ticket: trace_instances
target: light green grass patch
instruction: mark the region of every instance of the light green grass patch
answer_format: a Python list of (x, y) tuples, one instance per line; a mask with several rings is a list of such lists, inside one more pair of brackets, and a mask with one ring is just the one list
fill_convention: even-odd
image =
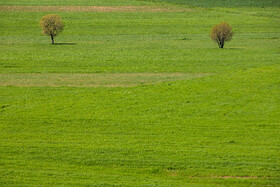
[(73, 73), (75, 74), (63, 73), (46, 73), (44, 74), (28, 73), (26, 74), (0, 74), (0, 86), (8, 86), (10, 85), (22, 87), (43, 87), (47, 86), (52, 87), (62, 87), (60, 86), (76, 87), (130, 87), (134, 86), (152, 84), (156, 83), (173, 81), (190, 79), (203, 77), (209, 75), (209, 73), (105, 73), (99, 74), (95, 73), (91, 74), (81, 74)]
[(170, 7), (169, 8), (156, 6), (0, 6), (0, 12), (176, 12), (191, 11), (191, 9)]

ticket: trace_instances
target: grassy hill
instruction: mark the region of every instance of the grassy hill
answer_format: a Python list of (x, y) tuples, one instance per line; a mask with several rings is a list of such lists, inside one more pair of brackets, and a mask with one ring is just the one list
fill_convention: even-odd
[[(261, 186), (265, 185), (278, 186), (280, 165), (279, 154), (279, 113), (280, 10), (278, 1), (229, 1), (190, 1), (170, 0), (159, 1), (127, 0), (49, 1), (1, 0), (0, 5), (0, 120), (0, 186), (7, 186), (94, 186), (185, 186), (226, 185), (235, 186), (254, 185)], [(56, 45), (51, 45), (50, 37), (41, 35), (39, 24), (41, 17), (50, 13), (60, 15), (65, 25), (65, 31), (55, 38)], [(233, 28), (235, 34), (232, 41), (225, 44), (225, 49), (219, 49), (209, 36), (212, 26), (223, 21), (228, 22)], [(76, 7), (78, 6), (100, 6), (96, 7)]]

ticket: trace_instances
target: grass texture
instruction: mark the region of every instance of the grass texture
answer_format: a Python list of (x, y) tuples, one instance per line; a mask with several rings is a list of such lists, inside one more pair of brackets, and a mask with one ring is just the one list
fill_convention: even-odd
[[(2, 0), (0, 6), (0, 87), (0, 186), (214, 186), (218, 185), (233, 186), (279, 186), (280, 176), (279, 142), (280, 103), (279, 96), (280, 64), (280, 10), (278, 1), (268, 1), (264, 7), (262, 1), (235, 1), (232, 6), (214, 1), (151, 1), (133, 0), (109, 1), (111, 0), (89, 1), (32, 1), (18, 0), (10, 1)], [(160, 9), (168, 9), (168, 11), (111, 11), (81, 11), (75, 12), (50, 10), (45, 12), (28, 10), (16, 11), (6, 11), (7, 6), (88, 6), (145, 6)], [(56, 45), (51, 45), (50, 37), (41, 35), (39, 24), (40, 17), (50, 13), (59, 14), (65, 25), (65, 31), (55, 38)], [(209, 36), (212, 26), (223, 21), (228, 22), (233, 28), (235, 34), (232, 41), (225, 44), (225, 49), (219, 49)]]

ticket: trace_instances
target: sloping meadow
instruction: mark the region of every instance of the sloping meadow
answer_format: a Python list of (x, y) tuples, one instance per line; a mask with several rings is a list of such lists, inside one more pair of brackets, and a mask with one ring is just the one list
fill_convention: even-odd
[[(235, 1), (231, 4), (227, 1), (182, 1), (157, 0), (153, 1), (129, 0), (42, 1), (28, 0), (15, 1), (1, 0), (0, 5), (0, 157), (0, 186), (48, 186), (52, 185), (141, 186), (230, 185), (279, 185), (279, 115), (279, 98), (280, 24), (279, 3), (275, 1)], [(66, 27), (52, 46), (50, 37), (41, 35), (39, 21), (45, 14), (59, 14)], [(209, 37), (212, 26), (223, 21), (228, 22), (233, 28), (235, 34), (232, 41), (226, 44), (222, 51)]]

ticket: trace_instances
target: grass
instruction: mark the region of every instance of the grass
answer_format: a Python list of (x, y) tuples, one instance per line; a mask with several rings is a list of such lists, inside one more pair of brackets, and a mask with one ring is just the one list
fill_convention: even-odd
[[(262, 7), (260, 8), (269, 7), (280, 7), (280, 2), (276, 0), (265, 0), (267, 1), (259, 0), (237, 0), (233, 1), (229, 0), (207, 0), (209, 1), (203, 0), (158, 0), (151, 0), (154, 2), (170, 3), (175, 4), (193, 6), (204, 7), (208, 8), (221, 7), (236, 7), (241, 8), (239, 7), (244, 7), (248, 8), (249, 7)], [(150, 0), (146, 0), (148, 1)]]
[(100, 87), (98, 86), (107, 87), (128, 87), (141, 85), (154, 84), (164, 82), (168, 82), (173, 81), (190, 79), (203, 77), (205, 76), (209, 76), (209, 74), (202, 74), (188, 73), (190, 74), (182, 73), (120, 73), (108, 74), (104, 73), (100, 74), (57, 74), (29, 74), (25, 73), (23, 74), (1, 74), (0, 77), (1, 78), (0, 83), (1, 86), (8, 86), (31, 87), (47, 87), (45, 86), (58, 87), (64, 86), (73, 87)]
[(81, 1), (65, 0), (55, 1), (57, 0), (45, 0), (42, 2), (43, 1), (31, 0), (11, 0), (13, 1), (7, 0), (2, 0), (0, 3), (0, 5), (8, 5), (31, 6), (78, 6), (135, 6), (148, 5), (155, 4), (148, 1), (130, 0), (117, 0), (119, 1), (113, 0), (85, 0)]
[[(3, 0), (0, 5), (76, 6), (144, 6), (187, 9), (191, 7), (192, 11), (168, 12), (52, 12), (60, 15), (65, 23), (65, 31), (54, 39), (57, 45), (52, 45), (49, 37), (40, 35), (39, 19), (50, 12), (27, 11), (21, 12), (0, 12), (0, 122), (0, 186), (48, 186), (52, 185), (139, 186), (213, 186), (217, 185), (236, 186), (279, 186), (279, 155), (279, 106), (280, 16), (278, 2), (267, 1), (269, 6), (261, 8), (262, 1), (250, 1), (254, 6), (243, 1), (235, 1), (232, 7), (222, 6), (216, 7), (215, 1), (196, 1), (201, 8), (196, 8), (193, 0), (186, 5), (161, 4), (150, 1), (43, 1), (8, 1)], [(235, 34), (232, 41), (226, 44), (223, 50), (210, 40), (209, 34), (212, 26), (225, 20), (233, 27)]]
[(191, 11), (191, 9), (186, 9), (178, 8), (168, 9), (164, 7), (159, 7), (153, 6), (155, 7), (149, 6), (0, 6), (0, 11), (9, 12), (39, 12), (176, 12)]
[[(196, 10), (192, 12), (174, 13), (164, 13), (160, 12), (152, 13), (85, 13), (81, 12), (73, 13), (59, 13), (66, 25), (65, 31), (62, 35), (55, 38), (56, 43), (73, 43), (77, 45), (62, 45), (50, 46), (50, 37), (40, 35), (40, 29), (38, 25), (38, 20), (47, 13), (27, 12), (3, 12), (2, 17), (9, 16), (8, 20), (3, 21), (1, 41), (5, 49), (1, 53), (4, 71), (8, 73), (21, 73), (25, 72), (40, 73), (97, 73), (104, 72), (109, 73), (116, 72), (194, 72), (199, 73), (218, 72), (229, 70), (237, 70), (241, 68), (254, 67), (265, 64), (270, 65), (279, 54), (276, 46), (279, 42), (279, 26), (277, 17), (256, 16), (244, 14), (236, 15), (231, 13)], [(226, 49), (222, 51), (216, 48), (217, 45), (210, 40), (209, 34), (212, 26), (224, 20), (229, 22), (233, 26), (235, 34), (235, 40), (225, 45)], [(19, 16), (25, 16), (24, 22), (20, 21)], [(198, 21), (206, 24), (198, 25)], [(239, 21), (243, 16), (248, 17)]]

